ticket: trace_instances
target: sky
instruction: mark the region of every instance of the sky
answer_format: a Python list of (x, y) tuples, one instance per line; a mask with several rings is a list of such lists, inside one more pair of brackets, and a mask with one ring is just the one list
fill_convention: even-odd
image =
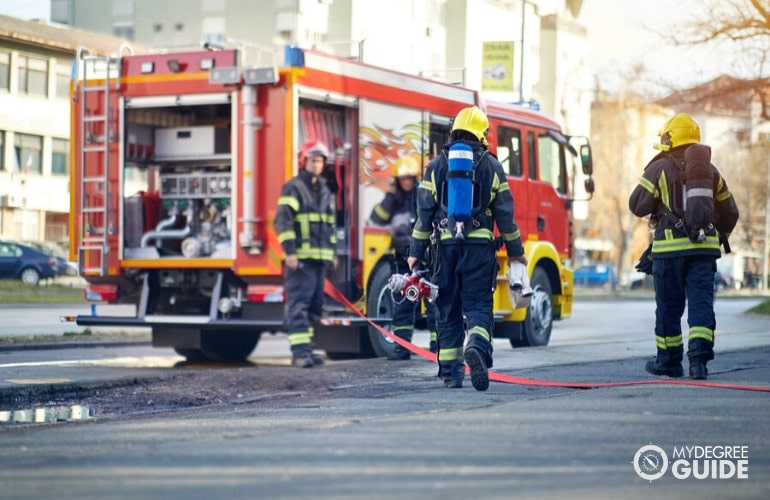
[(45, 19), (49, 19), (50, 15), (50, 0), (0, 0), (0, 14), (19, 18), (27, 20), (40, 18)]
[(670, 32), (672, 27), (687, 21), (701, 6), (703, 0), (585, 0), (578, 20), (588, 28), (588, 36), (591, 47), (591, 72), (608, 78), (621, 67), (629, 67), (633, 64), (644, 64), (652, 80), (680, 87), (699, 84), (731, 71), (729, 62), (735, 58), (727, 44), (708, 47), (693, 47), (675, 46), (661, 37), (660, 32)]

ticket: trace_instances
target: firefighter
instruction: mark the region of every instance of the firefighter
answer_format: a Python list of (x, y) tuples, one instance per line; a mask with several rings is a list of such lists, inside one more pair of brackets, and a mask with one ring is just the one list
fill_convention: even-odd
[(721, 256), (720, 245), (736, 225), (740, 213), (725, 181), (714, 166), (710, 165), (713, 188), (706, 194), (714, 200), (715, 229), (722, 234), (715, 234), (714, 230), (702, 241), (692, 241), (682, 223), (683, 206), (682, 197), (683, 187), (681, 178), (685, 168), (685, 153), (689, 147), (700, 142), (700, 128), (690, 115), (680, 112), (667, 121), (659, 132), (661, 144), (654, 146), (662, 151), (646, 167), (639, 183), (630, 195), (629, 208), (637, 217), (649, 217), (654, 234), (651, 252), (656, 304), (655, 335), (658, 356), (646, 363), (645, 370), (656, 376), (683, 377), (683, 344), (681, 320), (686, 303), (688, 307), (688, 346), (689, 374), (691, 379), (706, 379), (708, 374), (707, 362), (713, 359), (714, 332), (716, 324), (713, 304), (716, 261)]
[(322, 176), (329, 153), (326, 145), (319, 141), (308, 141), (301, 148), (299, 159), (299, 173), (284, 185), (278, 202), (274, 224), (274, 228), (285, 253), (285, 264), (284, 285), (286, 297), (285, 312), (285, 324), (292, 354), (292, 366), (306, 368), (323, 364), (322, 358), (314, 354), (312, 349), (313, 326), (321, 317), (324, 295), (324, 283), (327, 266), (335, 262), (336, 235), (335, 230), (335, 199)]
[[(487, 148), (488, 119), (480, 109), (474, 106), (460, 110), (454, 121), (449, 143), (444, 146), (442, 153), (430, 162), (418, 192), (418, 217), (412, 234), (408, 266), (414, 270), (429, 243), (433, 245), (432, 282), (439, 287), (436, 303), (437, 313), (439, 375), (447, 388), (461, 388), (464, 377), (464, 361), (469, 365), (472, 384), (476, 390), (485, 391), (489, 386), (488, 368), (492, 366), (493, 299), (498, 267), (496, 253), (498, 246), (493, 230), (496, 222), (510, 262), (517, 261), (526, 264), (519, 230), (514, 219), (513, 199), (502, 166)], [(455, 228), (448, 227), (447, 197), (451, 197), (448, 186), (449, 157), (453, 146), (459, 144), (472, 152), (473, 166), (473, 220), (464, 225), (466, 231), (463, 238), (456, 237)], [(465, 328), (469, 337), (465, 342)]]
[[(391, 227), (392, 245), (395, 254), (394, 273), (403, 274), (409, 271), (407, 260), (409, 252), (410, 236), (417, 214), (416, 186), (420, 172), (420, 166), (416, 160), (409, 156), (403, 156), (396, 160), (393, 166), (392, 188), (373, 209), (369, 221), (374, 225)], [(410, 342), (413, 334), (417, 304), (403, 298), (400, 302), (396, 301), (392, 329), (394, 334)], [(430, 351), (436, 353), (435, 306), (426, 300), (425, 301), (428, 328), (430, 333)], [(388, 356), (389, 360), (410, 360), (410, 352), (397, 344)]]

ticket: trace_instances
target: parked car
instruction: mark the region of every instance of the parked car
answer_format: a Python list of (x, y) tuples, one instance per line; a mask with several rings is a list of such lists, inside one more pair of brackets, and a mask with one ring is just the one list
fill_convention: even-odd
[(631, 271), (626, 274), (620, 282), (621, 287), (631, 290), (649, 289), (653, 289), (653, 283), (652, 276), (639, 271)]
[(33, 285), (37, 285), (41, 279), (48, 279), (56, 276), (56, 260), (53, 256), (46, 254), (28, 246), (13, 242), (0, 241), (0, 278), (4, 278), (19, 279), (26, 284)]
[(54, 243), (37, 241), (23, 241), (22, 244), (25, 245), (52, 256), (56, 259), (56, 265), (57, 275), (61, 276), (68, 275), (77, 275), (77, 268), (72, 266), (68, 261), (68, 255), (62, 251), (61, 247)]
[(723, 291), (729, 289), (735, 288), (735, 284), (734, 279), (730, 276), (717, 271), (715, 274), (714, 285), (714, 291)]
[(617, 274), (611, 266), (607, 264), (592, 264), (578, 267), (574, 272), (574, 282), (576, 286), (591, 287), (601, 287), (605, 289), (609, 289), (617, 286)]

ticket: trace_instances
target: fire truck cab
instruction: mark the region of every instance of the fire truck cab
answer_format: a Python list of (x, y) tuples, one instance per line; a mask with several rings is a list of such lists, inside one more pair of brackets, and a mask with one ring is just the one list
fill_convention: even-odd
[[(388, 188), (393, 163), (400, 156), (411, 155), (424, 167), (448, 140), (453, 117), (464, 107), (478, 104), (490, 118), (490, 148), (505, 167), (513, 194), (535, 294), (528, 309), (513, 309), (504, 275), (504, 253), (495, 297), (496, 335), (509, 338), (512, 346), (547, 345), (553, 320), (570, 316), (572, 305), (572, 274), (565, 264), (572, 254), (569, 179), (574, 165), (581, 162), (590, 192), (591, 156), (587, 140), (564, 136), (556, 123), (537, 112), (513, 105), (484, 103), (475, 91), (312, 51), (286, 47), (284, 66), (245, 66), (236, 49), (157, 54), (102, 56), (79, 49), (73, 68), (70, 251), (87, 283), (86, 300), (135, 305), (135, 314), (127, 317), (96, 314), (77, 316), (79, 326), (150, 326), (154, 346), (171, 347), (189, 359), (239, 360), (248, 357), (263, 333), (283, 331), (282, 249), (271, 226), (282, 185), (297, 172), (298, 147), (308, 140), (322, 140), (332, 151), (324, 174), (337, 199), (337, 265), (328, 280), (362, 314), (380, 325), (388, 326), (394, 303), (386, 282), (393, 272), (389, 231), (366, 226), (367, 217)], [(395, 345), (368, 322), (333, 300), (328, 300), (324, 322), (316, 328), (315, 343), (332, 358), (385, 356)]]

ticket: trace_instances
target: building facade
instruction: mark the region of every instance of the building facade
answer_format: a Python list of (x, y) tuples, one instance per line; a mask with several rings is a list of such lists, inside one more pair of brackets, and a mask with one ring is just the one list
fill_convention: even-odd
[(0, 16), (0, 237), (19, 240), (42, 240), (57, 241), (67, 238), (69, 210), (69, 193), (70, 78), (73, 58), (80, 44), (89, 45), (94, 51), (116, 52), (119, 45), (124, 40), (74, 29), (62, 29), (35, 21), (25, 21), (12, 17)]
[[(51, 0), (52, 21), (132, 39), (155, 49), (172, 50), (200, 47), (205, 43), (241, 46), (249, 64), (281, 64), (284, 45), (291, 44), (323, 51), (408, 73), (420, 75), (481, 90), (485, 98), (510, 102), (536, 102), (543, 112), (557, 120), (571, 133), (587, 135), (590, 130), (590, 74), (587, 62), (589, 48), (585, 28), (577, 21), (583, 0), (393, 0), (386, 2), (374, 0), (188, 0), (116, 0), (101, 2), (86, 0)], [(510, 89), (486, 92), (482, 87), (484, 45), (488, 42), (506, 42), (513, 46)]]

